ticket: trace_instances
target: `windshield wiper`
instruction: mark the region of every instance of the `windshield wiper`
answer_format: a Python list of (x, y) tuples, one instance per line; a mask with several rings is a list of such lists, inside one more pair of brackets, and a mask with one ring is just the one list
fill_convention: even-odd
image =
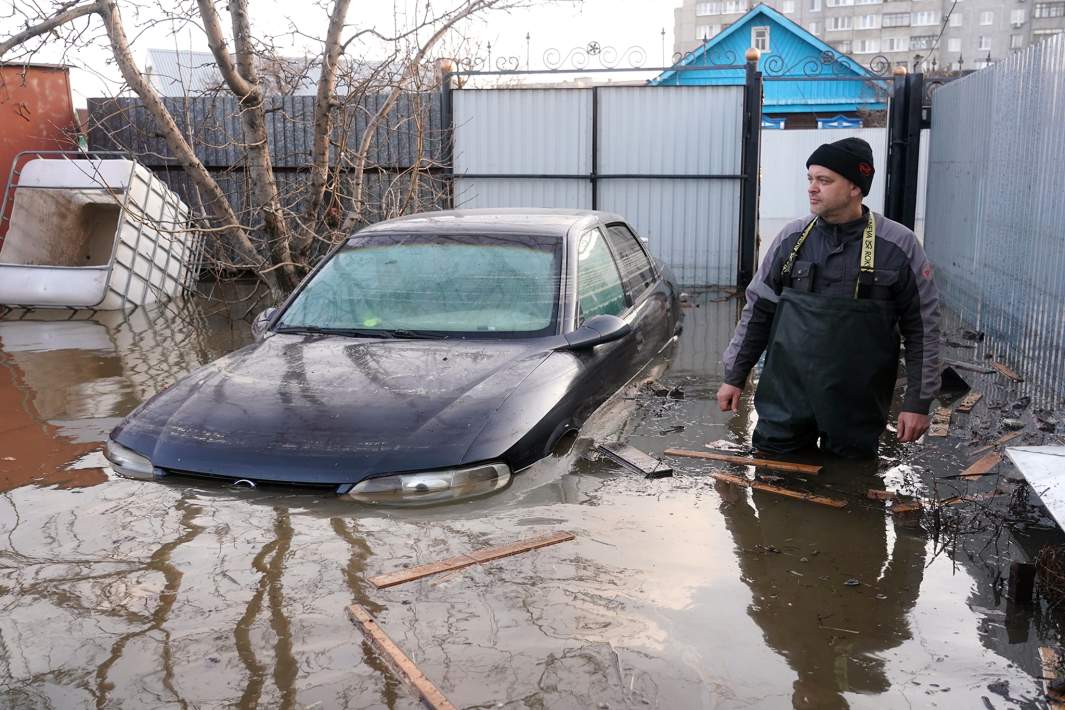
[(309, 325), (305, 326), (280, 325), (273, 330), (277, 333), (295, 334), (335, 335), (345, 337), (366, 337), (387, 339), (393, 337), (390, 331), (385, 330), (342, 328), (332, 328)]
[(450, 337), (444, 334), (406, 329), (391, 329), (383, 332), (389, 333), (391, 337), (409, 339), (445, 339)]

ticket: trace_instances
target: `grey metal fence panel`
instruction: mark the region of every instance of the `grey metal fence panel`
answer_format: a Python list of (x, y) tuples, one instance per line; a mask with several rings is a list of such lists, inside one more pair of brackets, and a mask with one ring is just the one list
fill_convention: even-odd
[(963, 321), (987, 333), (988, 341), (983, 348), (1026, 376), (1031, 394), (1065, 393), (1065, 244), (1061, 206), (1065, 188), (1065, 133), (1065, 36), (1060, 35), (1016, 53), (993, 66), (939, 88), (934, 95), (929, 161), (925, 247), (935, 266), (945, 305)]
[(600, 189), (600, 210), (622, 214), (648, 243), (651, 253), (670, 266), (680, 283), (692, 286), (723, 285), (735, 283), (738, 253), (739, 206), (741, 183), (737, 180), (706, 180), (621, 179), (601, 181)]
[(724, 174), (737, 175), (741, 173), (743, 102), (744, 87), (738, 86), (702, 87), (691, 86), (677, 87), (603, 87), (598, 91), (599, 139), (599, 172), (605, 174)]
[(454, 201), (456, 208), (485, 208), (518, 207), (569, 209), (589, 209), (591, 204), (591, 186), (588, 181), (576, 180), (513, 179), (480, 179), (468, 178), (455, 180)]
[[(461, 207), (529, 207), (589, 208), (593, 207), (593, 176), (597, 186), (596, 208), (624, 215), (649, 241), (652, 252), (673, 268), (682, 284), (697, 286), (734, 283), (737, 265), (743, 125), (743, 88), (730, 86), (676, 87), (627, 86), (590, 89), (511, 89), (458, 90), (454, 95), (455, 149), (455, 205)], [(586, 176), (588, 180), (553, 178), (548, 175)]]
[(453, 107), (455, 142), (454, 161), (456, 178), (466, 174), (587, 174), (591, 172), (592, 108), (591, 90), (577, 89), (485, 89), (455, 91)]

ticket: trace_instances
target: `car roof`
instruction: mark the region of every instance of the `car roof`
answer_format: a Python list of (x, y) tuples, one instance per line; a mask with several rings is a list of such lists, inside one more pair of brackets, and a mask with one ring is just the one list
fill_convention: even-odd
[(563, 238), (575, 228), (581, 228), (598, 223), (625, 221), (616, 214), (592, 210), (521, 208), (493, 208), (487, 209), (443, 210), (409, 215), (374, 224), (360, 231), (360, 235), (397, 232), (417, 233), (421, 232), (466, 234), (484, 232), (499, 235), (509, 234), (555, 236)]

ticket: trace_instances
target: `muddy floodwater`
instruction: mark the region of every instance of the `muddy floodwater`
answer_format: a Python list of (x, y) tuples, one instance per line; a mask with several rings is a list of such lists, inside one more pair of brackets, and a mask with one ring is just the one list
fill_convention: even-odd
[[(713, 396), (722, 378), (718, 360), (737, 316), (737, 301), (708, 294), (694, 298), (680, 342), (646, 374), (656, 385), (627, 387), (597, 414), (573, 446), (517, 475), (509, 487), (485, 499), (417, 511), (371, 508), (321, 493), (134, 481), (115, 477), (99, 453), (108, 432), (139, 403), (194, 368), (250, 342), (245, 303), (220, 311), (217, 304), (189, 303), (120, 314), (10, 313), (0, 320), (0, 707), (7, 708), (379, 708), (415, 708), (420, 704), (345, 615), (352, 601), (363, 605), (455, 706), (466, 708), (1044, 708), (1038, 647), (1058, 644), (1058, 613), (1041, 598), (1026, 605), (1007, 600), (1005, 580), (1011, 560), (1028, 560), (1045, 542), (1061, 542), (1011, 467), (970, 482), (951, 477), (970, 463), (976, 435), (998, 436), (994, 391), (949, 437), (903, 446), (886, 434), (878, 460), (861, 465), (827, 458), (820, 476), (767, 475), (768, 482), (848, 502), (839, 509), (717, 482), (712, 471), (752, 476), (753, 470), (724, 463), (671, 457), (674, 476), (648, 480), (595, 455), (595, 444), (622, 440), (658, 457), (667, 448), (745, 447), (755, 423), (748, 392), (738, 416), (718, 412)], [(576, 540), (379, 591), (367, 580), (372, 576), (564, 529)], [(915, 523), (897, 521), (868, 489), (891, 490), (935, 499), (981, 493)], [(1061, 443), (1050, 435), (1030, 430), (1024, 443)]]

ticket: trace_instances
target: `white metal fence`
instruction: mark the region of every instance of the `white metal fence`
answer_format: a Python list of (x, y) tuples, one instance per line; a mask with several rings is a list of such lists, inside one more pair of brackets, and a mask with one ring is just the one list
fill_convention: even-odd
[[(761, 186), (759, 212), (759, 231), (762, 249), (758, 250), (760, 263), (763, 251), (786, 223), (809, 213), (806, 191), (806, 160), (819, 145), (849, 137), (861, 138), (869, 143), (873, 150), (876, 171), (870, 193), (864, 202), (874, 211), (883, 212), (887, 166), (887, 128), (862, 128), (853, 129), (767, 130), (761, 133)], [(927, 175), (928, 131), (924, 129), (921, 136), (921, 157), (919, 165), (917, 208), (915, 232), (921, 240), (924, 236), (925, 190)]]

